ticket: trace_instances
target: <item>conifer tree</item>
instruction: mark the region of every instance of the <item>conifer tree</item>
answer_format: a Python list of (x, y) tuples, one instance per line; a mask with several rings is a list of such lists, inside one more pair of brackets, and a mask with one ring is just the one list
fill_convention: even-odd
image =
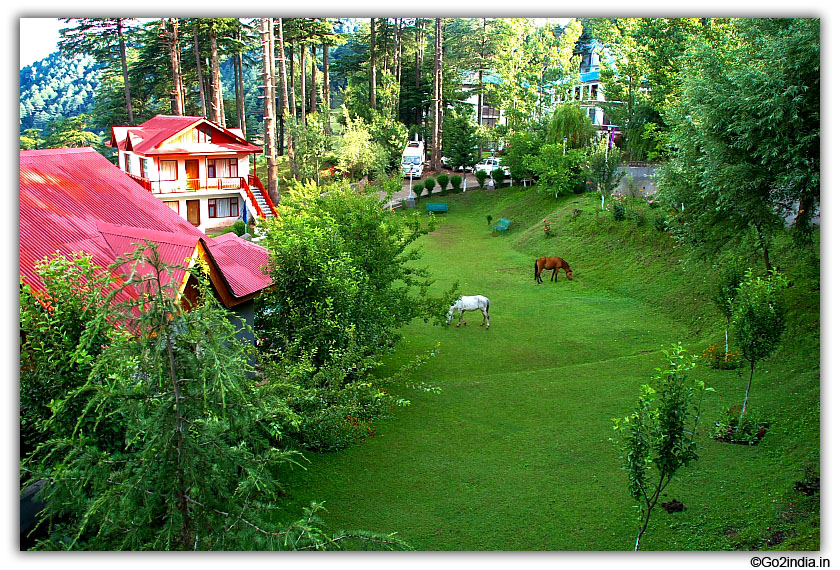
[[(50, 527), (50, 536), (37, 546), (41, 549), (132, 550), (253, 550), (371, 548), (380, 549), (408, 548), (397, 536), (360, 532), (327, 535), (317, 515), (322, 506), (313, 503), (298, 522), (288, 527), (278, 523), (276, 512), (283, 466), (295, 461), (296, 454), (278, 448), (284, 429), (296, 420), (276, 390), (259, 384), (251, 372), (248, 346), (236, 339), (237, 321), (216, 302), (203, 269), (192, 270), (198, 281), (199, 298), (190, 304), (177, 293), (180, 281), (171, 278), (176, 267), (163, 262), (155, 245), (145, 241), (129, 257), (118, 259), (111, 269), (131, 268), (123, 283), (98, 310), (81, 337), (109, 332), (101, 354), (93, 358), (79, 351), (67, 357), (73, 359), (86, 358), (93, 363), (86, 383), (51, 404), (53, 419), (44, 423), (46, 432), (81, 400), (84, 404), (72, 433), (57, 431), (23, 463), (29, 481), (46, 480), (38, 498), (46, 504), (41, 523)], [(98, 430), (99, 423), (117, 420), (123, 432), (116, 449), (103, 447)], [(113, 303), (118, 291), (128, 292), (128, 301)], [(37, 358), (28, 365), (38, 367)]]

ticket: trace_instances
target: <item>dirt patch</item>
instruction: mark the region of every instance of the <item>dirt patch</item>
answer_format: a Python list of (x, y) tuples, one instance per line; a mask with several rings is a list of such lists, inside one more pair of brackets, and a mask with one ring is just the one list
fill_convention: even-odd
[(787, 535), (782, 531), (774, 531), (766, 541), (768, 546), (776, 546), (782, 543)]
[(811, 496), (820, 491), (820, 479), (821, 478), (817, 477), (813, 479), (807, 479), (804, 481), (796, 481), (794, 484), (794, 488), (795, 490), (804, 494), (807, 496)]
[(685, 505), (679, 501), (675, 499), (667, 502), (661, 503), (661, 506), (670, 514), (675, 512), (679, 512), (685, 510)]

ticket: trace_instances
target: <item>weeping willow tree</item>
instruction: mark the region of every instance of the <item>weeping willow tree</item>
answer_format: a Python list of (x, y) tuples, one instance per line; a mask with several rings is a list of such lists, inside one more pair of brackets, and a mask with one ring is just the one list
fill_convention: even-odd
[(595, 136), (596, 131), (591, 119), (586, 114), (577, 102), (570, 100), (558, 106), (554, 111), (548, 123), (547, 141), (551, 143), (565, 143), (570, 148), (583, 148), (589, 145)]

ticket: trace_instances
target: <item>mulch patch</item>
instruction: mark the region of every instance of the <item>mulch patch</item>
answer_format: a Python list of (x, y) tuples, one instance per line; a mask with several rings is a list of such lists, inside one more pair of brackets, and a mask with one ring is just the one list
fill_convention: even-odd
[(685, 510), (685, 505), (679, 501), (675, 499), (668, 502), (661, 503), (661, 505), (669, 514)]

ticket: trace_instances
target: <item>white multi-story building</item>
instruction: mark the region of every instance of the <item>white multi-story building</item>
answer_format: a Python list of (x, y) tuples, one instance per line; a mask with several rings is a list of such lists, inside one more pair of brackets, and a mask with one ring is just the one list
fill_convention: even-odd
[(118, 150), (118, 166), (183, 218), (203, 232), (229, 226), (238, 219), (249, 221), (257, 217), (273, 216), (274, 205), (256, 174), (249, 174), (251, 155), (262, 151), (261, 147), (249, 143), (238, 130), (224, 128), (202, 117), (159, 115), (136, 127), (113, 127), (110, 145)]

